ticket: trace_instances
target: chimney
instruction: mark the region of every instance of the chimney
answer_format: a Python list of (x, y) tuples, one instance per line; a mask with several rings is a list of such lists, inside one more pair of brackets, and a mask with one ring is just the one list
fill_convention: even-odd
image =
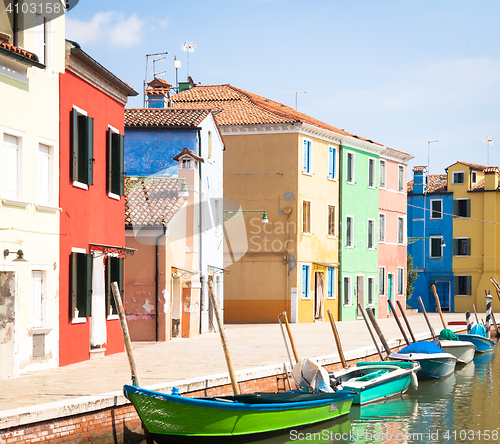
[(415, 166), (413, 169), (413, 177), (414, 181), (413, 188), (413, 194), (424, 194), (425, 190), (425, 177), (426, 167), (424, 166)]
[(484, 169), (485, 178), (484, 179), (484, 190), (486, 191), (490, 191), (497, 190), (498, 186), (498, 175), (499, 171), (498, 167), (488, 167)]

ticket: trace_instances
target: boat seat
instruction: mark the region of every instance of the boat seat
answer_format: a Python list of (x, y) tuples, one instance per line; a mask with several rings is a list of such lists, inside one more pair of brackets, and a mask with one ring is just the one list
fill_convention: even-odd
[(385, 374), (389, 373), (389, 370), (385, 369), (379, 369), (381, 370), (374, 371), (367, 374), (363, 376), (356, 378), (355, 381), (369, 381), (373, 379), (377, 378)]

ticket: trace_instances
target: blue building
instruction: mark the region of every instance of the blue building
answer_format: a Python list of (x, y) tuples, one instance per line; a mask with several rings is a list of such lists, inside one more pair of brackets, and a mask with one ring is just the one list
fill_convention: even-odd
[(408, 301), (409, 307), (421, 310), (418, 297), (422, 298), (426, 311), (433, 312), (437, 311), (436, 301), (431, 289), (431, 284), (435, 284), (441, 306), (443, 311), (454, 311), (454, 300), (453, 247), (453, 193), (448, 191), (446, 174), (440, 175), (426, 175), (426, 167), (416, 166), (413, 170), (413, 180), (408, 183), (408, 253), (413, 259), (413, 267), (418, 271), (418, 277), (414, 284), (413, 297)]

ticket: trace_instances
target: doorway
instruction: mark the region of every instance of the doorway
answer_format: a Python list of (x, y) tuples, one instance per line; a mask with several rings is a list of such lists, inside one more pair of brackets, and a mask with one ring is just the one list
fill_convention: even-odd
[(362, 311), (363, 311), (365, 307), (365, 301), (364, 280), (364, 276), (357, 276), (356, 284), (357, 304), (357, 317), (362, 317), (362, 313), (358, 311), (360, 307)]
[(16, 275), (14, 271), (0, 271), (0, 321), (2, 321), (2, 329), (0, 329), (0, 376), (4, 378), (14, 376), (14, 355), (15, 311), (15, 277)]
[[(445, 312), (450, 312), (451, 308), (451, 300), (450, 281), (442, 281), (436, 280), (435, 283), (436, 289), (439, 299), (442, 311)], [(435, 304), (435, 311), (437, 311), (437, 304)]]
[[(392, 303), (393, 297), (393, 292), (394, 284), (393, 286), (394, 280), (394, 275), (393, 273), (389, 273), (388, 275), (387, 296), (388, 301), (391, 301)], [(389, 304), (388, 305), (388, 312), (392, 312), (391, 311)]]
[(324, 272), (315, 272), (315, 281), (314, 304), (314, 320), (323, 320), (323, 311), (324, 289)]

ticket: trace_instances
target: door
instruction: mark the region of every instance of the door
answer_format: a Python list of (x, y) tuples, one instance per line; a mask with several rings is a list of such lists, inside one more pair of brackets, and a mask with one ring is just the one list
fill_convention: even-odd
[(324, 272), (315, 272), (315, 282), (314, 305), (314, 319), (323, 319), (323, 311), (324, 289)]
[(359, 305), (363, 311), (364, 310), (365, 304), (364, 283), (364, 276), (357, 276), (356, 286), (357, 300), (357, 316), (362, 318), (362, 314), (363, 313), (359, 312)]
[[(389, 300), (392, 301), (393, 299), (393, 280), (394, 275), (392, 274), (388, 274), (388, 287), (387, 291), (388, 297), (388, 302)], [(388, 306), (388, 310), (390, 313), (390, 306)]]
[(11, 271), (0, 271), (0, 324), (3, 328), (0, 328), (0, 377), (10, 377), (14, 376), (14, 355), (15, 311), (15, 272)]
[[(442, 311), (446, 312), (450, 312), (450, 298), (451, 300), (450, 293), (450, 281), (436, 281), (435, 283), (436, 287), (436, 291), (438, 295)], [(437, 304), (435, 310), (437, 312)]]

